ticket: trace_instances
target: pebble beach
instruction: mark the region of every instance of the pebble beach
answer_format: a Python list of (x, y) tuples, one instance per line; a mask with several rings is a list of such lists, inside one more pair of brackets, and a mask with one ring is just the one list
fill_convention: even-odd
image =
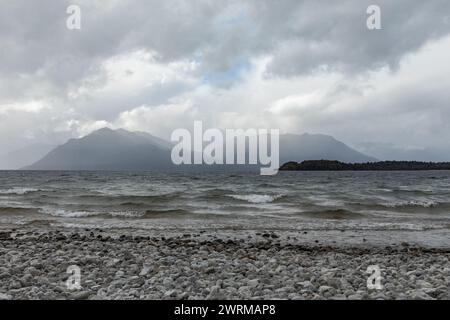
[[(406, 243), (391, 246), (323, 244), (319, 241), (300, 241), (293, 235), (270, 231), (248, 231), (223, 234), (206, 230), (186, 233), (181, 232), (151, 233), (137, 235), (129, 232), (104, 230), (47, 230), (27, 228), (23, 229), (4, 229), (0, 231), (0, 300), (19, 299), (179, 299), (183, 300), (214, 299), (289, 299), (297, 300), (312, 299), (356, 300), (365, 299), (450, 299), (450, 250), (445, 248), (427, 248)], [(375, 264), (380, 268), (382, 289), (369, 289), (367, 285), (367, 267)], [(68, 267), (75, 265), (81, 269), (81, 288), (71, 290), (67, 287)]]

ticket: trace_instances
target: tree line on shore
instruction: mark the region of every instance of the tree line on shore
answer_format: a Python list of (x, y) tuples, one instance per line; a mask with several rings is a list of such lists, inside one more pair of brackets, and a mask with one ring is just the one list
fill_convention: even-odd
[(344, 163), (339, 161), (325, 160), (309, 160), (301, 162), (289, 162), (284, 164), (280, 167), (280, 171), (398, 171), (435, 170), (450, 170), (450, 162), (429, 162), (407, 161), (385, 161), (361, 163)]

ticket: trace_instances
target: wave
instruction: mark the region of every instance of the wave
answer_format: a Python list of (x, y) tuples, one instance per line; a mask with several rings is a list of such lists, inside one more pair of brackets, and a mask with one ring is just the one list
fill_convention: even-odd
[(56, 217), (75, 218), (81, 218), (85, 217), (100, 216), (105, 214), (100, 212), (80, 211), (70, 211), (62, 209), (50, 210), (52, 209), (44, 209), (40, 212)]
[(450, 202), (440, 202), (432, 200), (385, 200), (386, 201), (371, 202), (349, 202), (345, 205), (353, 209), (362, 210), (384, 211), (397, 212), (406, 212), (429, 213), (433, 212), (438, 213), (442, 212), (443, 213), (450, 211)]
[(410, 201), (402, 201), (390, 203), (380, 204), (383, 206), (389, 208), (436, 208), (441, 205), (443, 204), (441, 203), (430, 200), (428, 201), (424, 201), (412, 200)]
[(4, 190), (0, 190), (0, 194), (9, 195), (24, 195), (30, 193), (42, 191), (43, 190), (33, 188), (15, 187), (13, 188), (12, 188)]
[(265, 195), (255, 194), (251, 194), (249, 195), (227, 195), (227, 196), (237, 200), (243, 201), (251, 203), (258, 204), (271, 203), (280, 198), (284, 196), (282, 195)]
[(90, 195), (86, 194), (80, 195), (75, 195), (74, 198), (85, 199), (83, 200), (112, 201), (120, 201), (123, 205), (136, 203), (136, 202), (140, 203), (147, 202), (145, 203), (151, 202), (164, 201), (171, 200), (179, 198), (180, 193), (175, 193), (156, 195), (119, 195), (121, 194), (114, 195), (110, 194), (100, 195)]
[(133, 211), (134, 210), (120, 211), (103, 212), (97, 211), (73, 211), (61, 209), (45, 209), (40, 211), (51, 216), (57, 217), (68, 218), (89, 218), (93, 217), (112, 218), (123, 218), (127, 219), (146, 218), (150, 218), (173, 217), (185, 215), (191, 213), (187, 211), (179, 209), (157, 210)]

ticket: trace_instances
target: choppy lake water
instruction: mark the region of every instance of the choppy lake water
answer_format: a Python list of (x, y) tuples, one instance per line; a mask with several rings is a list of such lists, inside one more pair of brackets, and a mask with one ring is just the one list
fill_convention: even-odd
[(191, 227), (206, 226), (221, 228), (284, 228), (312, 229), (411, 230), (450, 230), (450, 172), (281, 172), (275, 176), (261, 176), (254, 174), (209, 173), (205, 174), (169, 174), (145, 172), (46, 172), (4, 171), (0, 174), (0, 223), (17, 225), (48, 224), (69, 226), (93, 226), (121, 228), (163, 228), (171, 226)]

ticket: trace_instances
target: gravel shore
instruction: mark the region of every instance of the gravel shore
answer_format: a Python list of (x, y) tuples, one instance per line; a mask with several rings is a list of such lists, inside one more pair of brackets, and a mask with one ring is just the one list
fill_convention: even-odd
[[(450, 299), (450, 250), (419, 247), (405, 244), (387, 247), (348, 247), (297, 243), (295, 239), (272, 232), (252, 232), (242, 238), (220, 237), (211, 232), (176, 233), (167, 235), (133, 236), (127, 232), (111, 234), (99, 229), (95, 230), (60, 231), (12, 230), (0, 230), (0, 299), (224, 299)], [(381, 270), (383, 290), (368, 289), (367, 282), (369, 275), (366, 271), (369, 265), (377, 265)], [(79, 266), (81, 273), (81, 290), (69, 290), (65, 284), (69, 276), (67, 270), (70, 265)]]

